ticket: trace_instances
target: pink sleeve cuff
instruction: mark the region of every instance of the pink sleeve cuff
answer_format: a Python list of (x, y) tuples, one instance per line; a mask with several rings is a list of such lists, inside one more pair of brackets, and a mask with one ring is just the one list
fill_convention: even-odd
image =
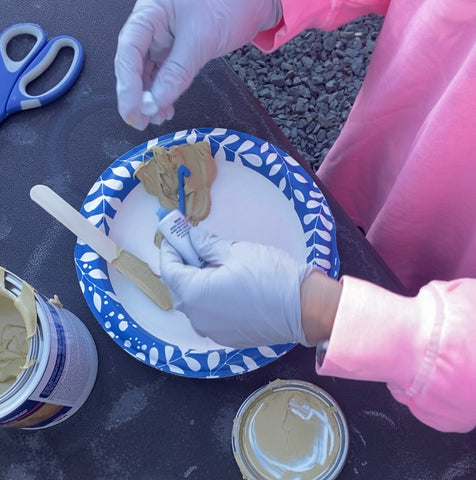
[(423, 422), (441, 431), (468, 432), (476, 426), (476, 308), (476, 279), (464, 279), (447, 282), (434, 281), (422, 288), (415, 298), (402, 297), (366, 281), (344, 276), (342, 295), (328, 347), (322, 366), (316, 365), (316, 370), (320, 374), (359, 380), (384, 381), (397, 400), (409, 407), (413, 414)]
[(270, 52), (275, 50), (305, 29), (312, 28), (318, 28), (325, 31), (330, 31), (361, 16), (371, 13), (384, 14), (388, 6), (389, 0), (362, 0), (358, 1), (340, 0), (281, 0), (283, 16), (279, 24), (273, 28), (259, 33), (253, 40), (253, 44), (265, 52)]
[(261, 32), (253, 39), (253, 43), (264, 52), (270, 52), (278, 48), (305, 29), (314, 27), (324, 29), (330, 12), (332, 8), (333, 0), (308, 1), (282, 0), (282, 18), (279, 24), (271, 29)]
[(414, 310), (418, 307), (414, 299), (397, 295), (368, 282), (346, 276), (342, 278), (343, 288), (342, 295), (327, 352), (322, 366), (318, 368), (318, 373), (322, 374), (356, 379), (395, 382), (401, 385), (409, 385), (415, 377), (415, 365), (421, 361), (421, 350), (427, 342), (431, 334), (431, 322), (419, 322)]

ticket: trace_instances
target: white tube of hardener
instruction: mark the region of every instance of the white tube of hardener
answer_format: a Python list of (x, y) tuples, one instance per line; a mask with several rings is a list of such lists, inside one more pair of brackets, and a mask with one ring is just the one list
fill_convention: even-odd
[(186, 264), (200, 268), (206, 267), (206, 263), (196, 252), (191, 242), (189, 233), (191, 226), (185, 216), (177, 209), (171, 211), (161, 206), (156, 213), (159, 220), (158, 229), (172, 246), (177, 250)]

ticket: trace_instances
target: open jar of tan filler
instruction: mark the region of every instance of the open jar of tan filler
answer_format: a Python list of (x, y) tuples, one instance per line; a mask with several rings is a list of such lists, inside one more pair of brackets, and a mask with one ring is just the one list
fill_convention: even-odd
[(232, 445), (235, 458), (244, 478), (248, 480), (334, 480), (342, 469), (347, 455), (349, 438), (346, 422), (341, 409), (329, 394), (313, 384), (297, 380), (282, 380), (278, 379), (252, 393), (241, 406), (235, 417), (232, 434)]
[(24, 281), (11, 272), (0, 267), (0, 427), (28, 429), (40, 429), (55, 425), (72, 416), (87, 399), (95, 383), (98, 363), (95, 343), (87, 328), (74, 314), (63, 308), (57, 297), (49, 300)]

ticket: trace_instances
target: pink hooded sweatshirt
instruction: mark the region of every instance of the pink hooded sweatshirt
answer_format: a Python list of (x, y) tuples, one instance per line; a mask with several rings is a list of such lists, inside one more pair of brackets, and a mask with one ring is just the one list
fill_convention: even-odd
[(413, 298), (401, 297), (364, 281), (344, 276), (342, 296), (329, 345), (323, 364), (315, 366), (319, 374), (386, 382), (394, 398), (408, 406), (415, 416), (425, 423), (442, 431), (468, 432), (476, 425), (476, 0), (282, 0), (283, 18), (276, 28), (260, 33), (253, 42), (264, 51), (272, 51), (306, 28), (333, 29), (369, 12), (386, 16), (363, 84), (344, 128), (317, 174), (357, 225), (364, 227), (368, 239), (406, 286), (419, 294)]

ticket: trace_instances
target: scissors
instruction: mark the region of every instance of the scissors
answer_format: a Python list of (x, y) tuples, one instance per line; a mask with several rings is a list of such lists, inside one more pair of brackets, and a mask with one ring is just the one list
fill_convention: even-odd
[[(74, 83), (79, 75), (84, 61), (84, 53), (81, 44), (73, 37), (66, 35), (62, 35), (52, 38), (48, 43), (46, 34), (41, 27), (32, 23), (20, 23), (11, 26), (0, 33), (0, 123), (10, 114), (23, 110), (40, 107), (57, 99), (68, 91)], [(71, 64), (67, 72), (59, 82), (47, 91), (39, 95), (29, 95), (26, 90), (28, 84), (45, 72), (56, 58), (60, 50), (65, 47), (71, 47), (74, 52)], [(35, 39), (35, 43), (24, 58), (18, 61), (12, 59), (7, 52), (7, 45), (14, 38), (23, 34), (32, 35)]]

